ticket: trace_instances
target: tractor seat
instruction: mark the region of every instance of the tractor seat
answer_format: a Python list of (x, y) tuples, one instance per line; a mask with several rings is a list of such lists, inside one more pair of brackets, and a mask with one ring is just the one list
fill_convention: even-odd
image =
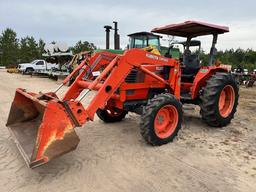
[(193, 82), (193, 80), (195, 76), (198, 72), (200, 68), (199, 60), (197, 56), (198, 55), (190, 55), (185, 57), (183, 62), (184, 66), (181, 70), (182, 70), (181, 79), (182, 82)]

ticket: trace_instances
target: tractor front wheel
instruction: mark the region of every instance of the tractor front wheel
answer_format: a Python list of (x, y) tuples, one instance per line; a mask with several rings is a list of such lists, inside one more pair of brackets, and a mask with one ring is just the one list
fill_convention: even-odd
[(97, 112), (96, 111), (98, 117), (103, 121), (107, 123), (119, 122), (120, 121), (124, 118), (125, 118), (125, 117), (127, 113), (127, 111), (119, 109), (116, 109), (108, 107), (109, 108), (106, 108), (102, 110), (103, 109), (98, 109)]
[(162, 145), (172, 141), (176, 136), (181, 127), (182, 119), (182, 106), (180, 102), (171, 94), (166, 93), (164, 94), (160, 94), (149, 100), (147, 105), (143, 109), (143, 113), (142, 113), (140, 126), (141, 134), (146, 141), (150, 144), (155, 145)]
[(238, 92), (239, 89), (236, 81), (230, 73), (217, 73), (208, 80), (206, 85), (203, 89), (203, 93), (201, 97), (201, 111), (202, 119), (209, 125), (215, 127), (221, 127), (225, 126), (229, 124), (233, 118), (237, 108), (239, 95)]

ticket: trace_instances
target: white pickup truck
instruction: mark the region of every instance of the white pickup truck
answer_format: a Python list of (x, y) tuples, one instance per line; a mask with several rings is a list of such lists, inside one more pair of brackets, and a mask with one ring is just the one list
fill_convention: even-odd
[(58, 64), (47, 63), (45, 60), (35, 60), (30, 63), (26, 63), (18, 64), (18, 70), (23, 73), (30, 73), (34, 72), (39, 73), (44, 73), (44, 72), (52, 69), (53, 68), (57, 68), (59, 67)]

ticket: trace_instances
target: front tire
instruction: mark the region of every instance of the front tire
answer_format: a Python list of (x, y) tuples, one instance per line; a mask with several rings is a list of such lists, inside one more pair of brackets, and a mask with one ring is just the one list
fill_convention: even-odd
[(201, 113), (203, 121), (207, 123), (209, 126), (216, 127), (222, 127), (228, 125), (234, 117), (237, 108), (239, 95), (239, 89), (236, 81), (230, 73), (217, 73), (208, 80), (206, 85), (203, 89), (203, 93), (201, 97)]
[(166, 93), (164, 94), (160, 94), (149, 100), (147, 105), (143, 108), (143, 112), (141, 118), (140, 129), (142, 137), (151, 145), (162, 145), (171, 142), (176, 136), (181, 127), (183, 111), (182, 113), (182, 104), (177, 100), (175, 96), (170, 94)]
[(33, 68), (28, 68), (25, 70), (25, 74), (32, 74), (34, 70)]

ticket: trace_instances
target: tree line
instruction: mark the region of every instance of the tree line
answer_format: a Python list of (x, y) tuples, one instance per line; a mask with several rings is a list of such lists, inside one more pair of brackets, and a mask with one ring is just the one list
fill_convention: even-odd
[[(43, 39), (39, 39), (37, 42), (33, 36), (29, 36), (23, 37), (19, 39), (17, 37), (17, 33), (13, 30), (9, 28), (6, 28), (0, 35), (0, 65), (6, 66), (6, 67), (10, 66), (14, 66), (18, 63), (22, 63), (31, 62), (32, 60), (39, 59), (43, 59), (42, 55), (45, 51), (44, 50), (45, 43)], [(94, 44), (87, 41), (79, 41), (74, 45), (76, 46), (70, 47), (70, 48), (74, 54), (78, 53), (82, 51), (90, 51), (96, 49), (96, 47)]]
[[(233, 49), (231, 49), (223, 51), (218, 51), (216, 56), (215, 58), (221, 61), (221, 63), (225, 64), (232, 65), (232, 68), (235, 68), (240, 67), (248, 69), (250, 71), (254, 71), (252, 70), (256, 69), (256, 51), (255, 51), (251, 49), (244, 50), (244, 49), (239, 48), (235, 50)], [(208, 63), (208, 54), (205, 54), (205, 52), (203, 50), (200, 55), (201, 59), (202, 59), (202, 63)]]
[[(18, 63), (30, 62), (35, 59), (39, 59), (42, 58), (42, 54), (44, 51), (45, 42), (41, 39), (37, 42), (33, 36), (28, 36), (18, 39), (15, 31), (9, 28), (7, 28), (1, 33), (0, 38), (0, 65), (8, 66), (17, 64)], [(250, 49), (244, 50), (239, 48), (235, 50), (231, 49), (223, 51), (218, 51), (216, 58), (218, 58), (222, 63), (232, 65), (233, 68), (237, 68), (239, 66), (246, 68), (250, 71), (256, 68), (256, 51)], [(74, 46), (70, 48), (74, 54), (78, 53), (82, 51), (89, 51), (97, 49), (94, 44), (87, 41), (78, 41)], [(208, 56), (203, 50), (200, 55), (201, 58), (204, 64), (208, 62)]]

